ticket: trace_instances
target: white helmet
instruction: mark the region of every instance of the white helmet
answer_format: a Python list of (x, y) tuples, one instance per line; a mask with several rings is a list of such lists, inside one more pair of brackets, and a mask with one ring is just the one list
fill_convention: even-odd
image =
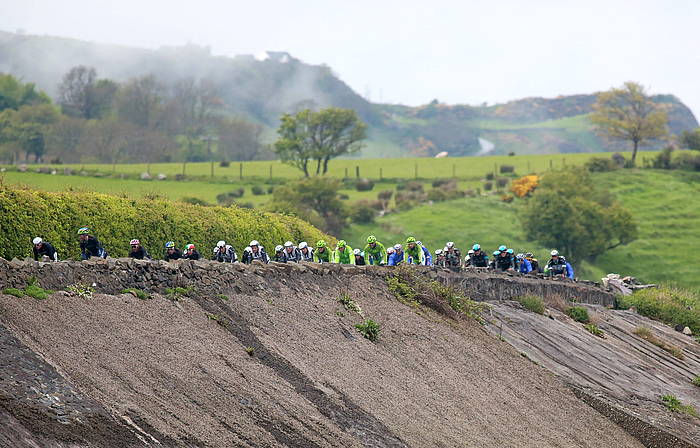
[(353, 253), (355, 254), (353, 255), (360, 255), (361, 252), (360, 249), (354, 249)]
[(225, 247), (226, 245), (225, 241), (221, 240), (220, 242), (219, 240), (216, 246), (219, 247)]
[(448, 251), (448, 247), (446, 245), (443, 249), (443, 252), (447, 252)]
[(393, 247), (389, 247), (388, 249), (387, 247), (387, 253), (389, 254), (394, 253), (394, 249)]
[(452, 241), (448, 242), (447, 241), (446, 246), (447, 248), (451, 248), (454, 247), (454, 242), (450, 242)]
[(558, 250), (554, 249), (556, 250), (552, 250), (550, 254), (552, 255), (550, 256), (558, 256), (559, 254)]
[(435, 251), (435, 255), (440, 255), (444, 252), (443, 251), (442, 249), (438, 249)]
[(252, 246), (259, 246), (259, 242), (256, 240), (252, 240), (249, 245)]
[(293, 247), (293, 243), (290, 241), (288, 241), (284, 243), (284, 247)]
[(474, 254), (474, 250), (472, 249), (471, 248), (468, 252), (468, 255), (470, 255)]
[(400, 250), (402, 249), (402, 245), (400, 244), (395, 244), (394, 247), (395, 250)]
[(140, 245), (140, 241), (137, 239), (133, 239), (130, 241), (130, 245)]
[(35, 237), (33, 240), (33, 244), (36, 245), (40, 244), (44, 241), (43, 240), (41, 237)]
[(275, 247), (275, 251), (278, 252), (282, 251), (284, 249), (282, 245), (278, 245)]
[(307, 248), (308, 246), (307, 242), (300, 242), (298, 248), (301, 249)]

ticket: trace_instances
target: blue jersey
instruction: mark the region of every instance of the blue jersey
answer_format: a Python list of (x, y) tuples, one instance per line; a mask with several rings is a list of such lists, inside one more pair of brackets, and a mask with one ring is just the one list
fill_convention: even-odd
[(520, 260), (519, 268), (519, 272), (522, 273), (526, 274), (532, 271), (532, 266), (529, 260), (525, 259), (521, 259), (523, 260)]
[(396, 252), (394, 252), (389, 256), (388, 261), (388, 265), (391, 266), (396, 266), (405, 261), (405, 252), (401, 251), (400, 254)]
[(424, 253), (425, 261), (425, 265), (428, 266), (432, 266), (432, 257), (430, 251), (424, 246), (422, 246), (422, 249)]

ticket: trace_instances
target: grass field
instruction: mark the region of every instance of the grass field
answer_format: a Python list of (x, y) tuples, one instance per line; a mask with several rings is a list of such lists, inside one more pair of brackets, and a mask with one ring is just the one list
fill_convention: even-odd
[[(639, 226), (639, 238), (631, 244), (608, 251), (591, 265), (574, 261), (577, 274), (585, 278), (599, 280), (603, 274), (611, 272), (635, 276), (645, 281), (670, 283), (700, 291), (700, 276), (695, 257), (700, 251), (700, 202), (696, 199), (700, 193), (700, 173), (647, 170), (625, 170), (617, 172), (594, 174), (596, 181), (611, 191), (631, 210)], [(362, 248), (367, 235), (374, 234), (386, 245), (405, 241), (406, 236), (413, 235), (420, 239), (433, 251), (444, 246), (446, 241), (454, 241), (463, 251), (476, 241), (492, 252), (501, 243), (520, 251), (530, 250), (546, 260), (549, 249), (530, 242), (519, 228), (517, 216), (518, 201), (508, 205), (493, 197), (478, 197), (455, 200), (416, 208), (406, 212), (388, 215), (369, 225), (353, 225), (346, 233), (347, 241)]]
[[(503, 165), (512, 165), (519, 174), (527, 174), (531, 172), (540, 172), (565, 165), (581, 165), (592, 157), (608, 157), (613, 153), (579, 153), (575, 154), (469, 157), (442, 158), (350, 159), (340, 159), (331, 161), (328, 175), (337, 178), (355, 177), (357, 167), (361, 177), (396, 179), (411, 179), (417, 177), (427, 179), (454, 177), (467, 180), (476, 180)], [(217, 164), (213, 164), (214, 177), (232, 181), (278, 178), (299, 178), (302, 172), (295, 168), (277, 161), (253, 161), (240, 163), (234, 162), (228, 167), (221, 167)], [(61, 173), (63, 168), (82, 169), (110, 174), (123, 174), (137, 175), (144, 172), (150, 172), (152, 176), (162, 173), (171, 177), (183, 173), (183, 163), (164, 163), (160, 164), (70, 164), (53, 166)], [(186, 176), (211, 177), (212, 164), (205, 162), (184, 164), (184, 172)], [(642, 157), (652, 153), (642, 153)]]

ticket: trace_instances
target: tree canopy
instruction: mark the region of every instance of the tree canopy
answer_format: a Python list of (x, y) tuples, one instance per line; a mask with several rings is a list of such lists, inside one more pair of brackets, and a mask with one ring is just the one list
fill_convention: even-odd
[(362, 147), (362, 142), (366, 137), (366, 126), (358, 117), (354, 110), (335, 108), (329, 108), (316, 112), (306, 108), (293, 115), (289, 114), (282, 115), (281, 124), (278, 130), (279, 138), (273, 148), (282, 161), (296, 167), (304, 172), (305, 177), (309, 177), (309, 164), (312, 160), (316, 162), (316, 174), (325, 174), (328, 169), (328, 163), (333, 158), (358, 152)]
[(633, 146), (632, 163), (635, 162), (638, 149), (640, 144), (647, 140), (665, 137), (668, 133), (667, 127), (668, 117), (667, 112), (649, 98), (643, 86), (634, 82), (626, 82), (622, 87), (613, 89), (599, 94), (596, 102), (593, 107), (594, 111), (591, 116), (591, 121), (595, 124), (602, 135), (616, 139), (631, 141)]
[(630, 212), (609, 193), (598, 188), (594, 184), (588, 171), (582, 168), (571, 168), (566, 170), (550, 172), (543, 176), (539, 185), (521, 213), (521, 220), (526, 234), (545, 245), (556, 248), (565, 255), (578, 260), (586, 259), (591, 260), (606, 251), (621, 245), (627, 244), (637, 239), (637, 227)]

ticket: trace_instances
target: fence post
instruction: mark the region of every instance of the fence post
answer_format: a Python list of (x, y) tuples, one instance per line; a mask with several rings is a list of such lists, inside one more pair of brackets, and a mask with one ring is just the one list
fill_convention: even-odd
[(456, 164), (453, 164), (452, 167), (452, 177), (455, 178), (456, 178)]
[(415, 179), (418, 179), (418, 166), (417, 162), (414, 166), (414, 173)]
[(383, 169), (381, 166), (379, 169), (379, 179), (382, 180), (383, 178)]
[(242, 161), (239, 165), (239, 179), (242, 180), (243, 178), (243, 165)]
[(356, 178), (360, 179), (360, 170), (359, 166), (356, 166)]
[(549, 161), (550, 170), (553, 169), (553, 161), (551, 158)]
[(150, 164), (151, 166), (150, 162), (148, 163), (147, 164), (147, 172), (150, 177), (151, 172), (150, 174)]
[(211, 178), (215, 177), (214, 176), (214, 162), (215, 161), (211, 160), (211, 164), (210, 168), (211, 173), (209, 174), (211, 174)]
[(272, 175), (273, 169), (272, 163), (269, 167), (269, 178), (272, 179)]
[(347, 179), (348, 177), (348, 169), (349, 168), (345, 167), (344, 171), (345, 175), (344, 173), (344, 178)]
[(183, 162), (182, 173), (183, 176), (185, 176), (186, 172), (186, 165), (187, 161)]

